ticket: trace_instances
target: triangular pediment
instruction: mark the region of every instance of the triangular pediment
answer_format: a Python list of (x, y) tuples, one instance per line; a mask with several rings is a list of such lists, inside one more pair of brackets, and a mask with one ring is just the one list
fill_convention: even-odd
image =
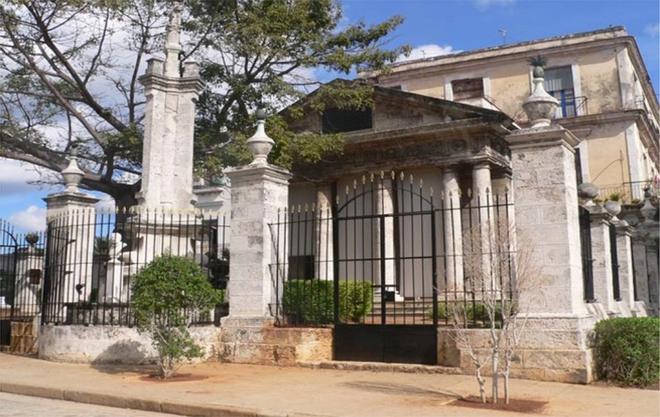
[[(407, 129), (460, 121), (479, 123), (492, 122), (509, 126), (513, 125), (513, 121), (502, 112), (403, 91), (399, 89), (373, 85), (372, 90), (372, 107), (366, 111), (334, 110), (330, 104), (324, 103), (323, 110), (318, 110), (318, 98), (313, 92), (282, 112), (286, 116), (288, 111), (295, 107), (302, 116), (297, 118), (288, 118), (290, 126), (296, 132), (334, 133), (338, 131), (349, 135), (353, 132), (384, 132), (401, 129)], [(335, 80), (329, 84), (340, 83), (366, 85), (361, 81)]]

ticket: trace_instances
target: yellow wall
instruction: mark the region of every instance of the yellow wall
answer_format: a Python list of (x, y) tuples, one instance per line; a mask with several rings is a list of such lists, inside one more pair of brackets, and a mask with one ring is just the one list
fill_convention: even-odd
[(586, 138), (588, 143), (586, 143), (589, 163), (589, 174), (590, 182), (594, 183), (599, 186), (605, 186), (619, 184), (630, 181), (628, 163), (628, 158), (625, 131), (630, 122), (617, 122), (594, 127)]

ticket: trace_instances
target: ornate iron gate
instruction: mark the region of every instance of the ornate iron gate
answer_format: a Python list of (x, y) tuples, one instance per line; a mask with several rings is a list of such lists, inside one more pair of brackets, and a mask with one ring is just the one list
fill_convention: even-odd
[[(333, 214), (334, 283), (334, 359), (339, 360), (351, 360), (393, 362), (436, 363), (438, 314), (436, 220), (432, 194), (424, 196), (423, 183), (415, 184), (412, 178), (380, 176), (345, 187), (344, 203), (338, 203)], [(352, 311), (341, 311), (353, 308), (350, 304), (363, 290), (371, 296), (371, 300), (363, 300), (371, 305), (371, 311), (360, 320)]]
[(334, 330), (334, 359), (340, 360), (376, 361), (433, 364), (437, 363), (437, 326), (456, 325), (457, 316), (463, 326), (482, 327), (490, 322), (482, 300), (508, 296), (513, 269), (510, 256), (513, 244), (509, 222), (510, 205), (507, 195), (493, 197), (488, 189), (480, 196), (445, 193), (435, 198), (432, 187), (425, 187), (422, 181), (409, 176), (382, 173), (363, 177), (351, 183), (334, 184), (332, 195), (324, 197), (329, 206), (296, 206), (281, 211), (271, 228), (275, 258), (271, 268), (275, 290), (274, 315), (279, 326), (332, 326)]

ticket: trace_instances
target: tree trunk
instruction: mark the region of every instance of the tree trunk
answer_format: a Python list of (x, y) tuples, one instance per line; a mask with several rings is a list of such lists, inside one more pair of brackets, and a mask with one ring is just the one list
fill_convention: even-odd
[(481, 368), (477, 366), (476, 375), (479, 386), (480, 398), (482, 403), (486, 403), (486, 396), (485, 381), (481, 374)]
[(497, 349), (494, 348), (492, 358), (492, 403), (497, 405), (499, 396), (498, 389), (499, 366), (498, 359), (499, 353)]

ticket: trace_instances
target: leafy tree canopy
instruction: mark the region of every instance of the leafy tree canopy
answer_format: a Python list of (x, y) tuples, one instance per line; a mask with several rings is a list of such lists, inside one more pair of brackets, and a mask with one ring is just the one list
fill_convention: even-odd
[[(24, 161), (59, 172), (66, 165), (66, 155), (73, 143), (81, 143), (79, 152), (86, 174), (82, 185), (112, 195), (120, 205), (132, 205), (141, 168), (144, 99), (138, 77), (143, 73), (146, 58), (161, 53), (167, 13), (173, 0), (6, 0), (0, 6), (0, 156)], [(252, 113), (262, 105), (273, 114), (320, 84), (314, 78), (314, 71), (348, 74), (363, 70), (383, 70), (400, 55), (408, 51), (408, 47), (386, 48), (388, 37), (403, 20), (398, 15), (378, 24), (345, 23), (340, 2), (333, 0), (187, 0), (184, 5), (182, 59), (195, 58), (201, 65), (201, 73), (206, 86), (199, 100), (196, 130), (196, 174), (210, 178), (217, 177), (224, 166), (244, 163), (248, 156), (243, 144), (253, 129)], [(269, 132), (277, 142), (271, 161), (290, 168), (298, 161), (312, 162), (342, 150), (341, 137), (312, 133), (294, 135), (280, 116), (273, 116), (269, 122)], [(332, 95), (339, 106), (360, 107), (369, 105), (369, 89), (340, 84), (329, 87), (318, 99)]]

